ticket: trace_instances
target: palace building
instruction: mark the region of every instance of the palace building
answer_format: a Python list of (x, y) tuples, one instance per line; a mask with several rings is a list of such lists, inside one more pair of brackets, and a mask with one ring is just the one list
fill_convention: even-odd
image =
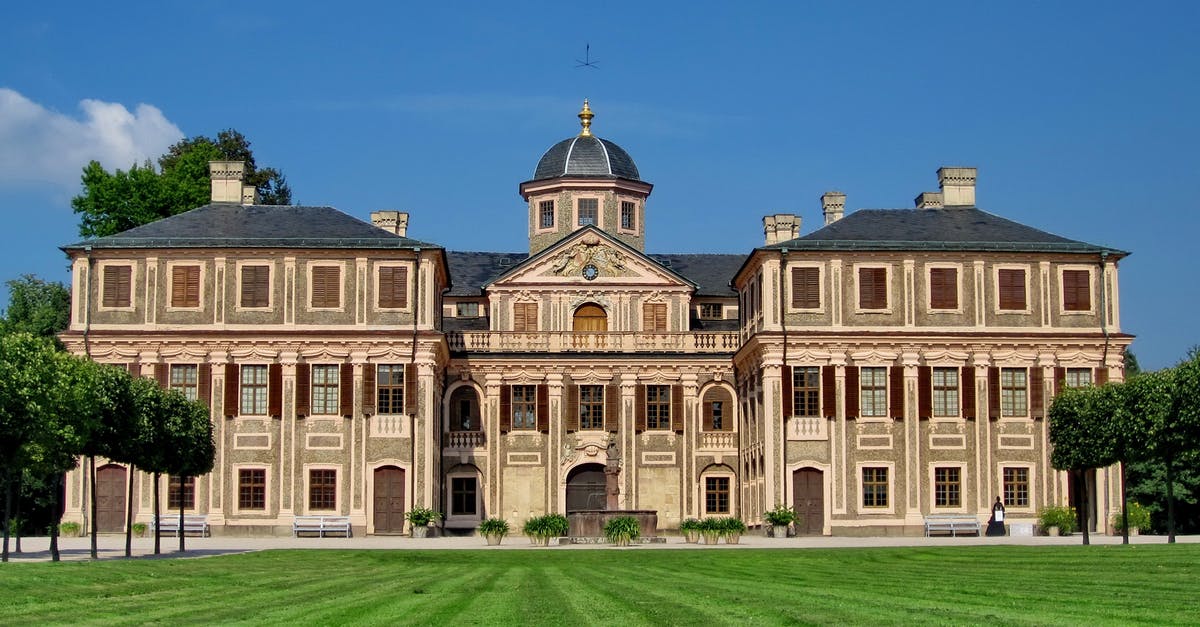
[[(288, 534), (297, 515), (345, 515), (357, 534), (407, 533), (405, 512), (420, 505), (443, 512), (446, 532), (470, 532), (483, 518), (499, 516), (518, 526), (532, 515), (599, 509), (654, 510), (660, 530), (676, 529), (684, 518), (733, 515), (761, 525), (763, 512), (782, 504), (798, 511), (797, 534), (920, 534), (925, 516), (946, 512), (987, 519), (996, 496), (1004, 500), (1010, 521), (1032, 521), (1041, 507), (1070, 502), (1067, 476), (1050, 468), (1046, 408), (1060, 388), (1122, 379), (1124, 351), (1133, 338), (1120, 330), (1118, 263), (1128, 253), (1047, 233), (975, 207), (976, 169), (948, 166), (937, 170), (940, 191), (919, 194), (915, 208), (846, 211), (843, 193), (822, 194), (824, 225), (805, 234), (798, 215), (765, 216), (765, 244), (745, 254), (665, 254), (646, 251), (645, 218), (653, 189), (624, 148), (591, 133), (592, 111), (585, 101), (579, 133), (548, 148), (519, 190), (528, 207), (528, 249), (517, 252), (458, 252), (410, 237), (408, 213), (379, 210), (367, 223), (327, 206), (258, 206), (237, 162), (212, 163), (212, 203), (129, 231), (65, 246), (72, 263), (72, 323), (61, 339), (69, 350), (178, 389), (210, 406), (218, 454), (215, 469), (207, 477), (162, 483), (164, 503), (205, 516), (215, 534)], [(137, 521), (150, 519), (152, 498), (148, 478), (119, 464), (99, 462), (97, 485), (98, 531), (122, 531), (129, 488)], [(1120, 502), (1115, 472), (1104, 468), (1090, 474), (1092, 527), (1102, 531)], [(87, 523), (89, 478), (79, 470), (68, 476), (66, 519)]]

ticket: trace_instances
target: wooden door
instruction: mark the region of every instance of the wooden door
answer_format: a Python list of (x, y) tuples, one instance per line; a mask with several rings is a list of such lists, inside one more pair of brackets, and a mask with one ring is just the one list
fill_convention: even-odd
[(103, 533), (119, 533), (123, 531), (126, 514), (127, 472), (124, 467), (115, 465), (107, 465), (98, 469), (96, 481), (97, 531)]
[(373, 500), (374, 510), (374, 530), (376, 534), (403, 533), (405, 518), (405, 470), (392, 466), (386, 466), (374, 470), (374, 496)]
[(793, 471), (793, 507), (798, 516), (796, 523), (796, 531), (798, 535), (819, 535), (823, 534), (824, 512), (824, 484), (822, 471), (810, 468), (806, 468)]

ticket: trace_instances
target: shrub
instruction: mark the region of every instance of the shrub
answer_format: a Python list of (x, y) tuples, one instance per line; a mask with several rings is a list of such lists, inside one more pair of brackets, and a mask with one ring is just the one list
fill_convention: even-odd
[(560, 537), (568, 535), (569, 531), (569, 522), (566, 516), (559, 514), (547, 514), (545, 517), (547, 521), (548, 530), (552, 533), (550, 537)]
[(746, 532), (747, 528), (744, 522), (739, 517), (727, 517), (720, 520), (720, 527), (723, 535), (730, 536), (737, 536)]
[(622, 545), (628, 545), (630, 541), (639, 538), (640, 534), (640, 526), (636, 518), (629, 516), (620, 516), (609, 519), (604, 526), (603, 531), (607, 540), (613, 544)]
[[(1136, 502), (1131, 502), (1128, 506), (1128, 517), (1130, 528), (1139, 531), (1146, 531), (1150, 529), (1150, 511)], [(1121, 532), (1124, 530), (1124, 521), (1121, 512), (1118, 512), (1113, 515), (1112, 525), (1116, 531)]]
[(784, 505), (780, 504), (773, 509), (766, 512), (764, 515), (766, 522), (773, 526), (786, 526), (796, 520), (796, 514), (792, 509)]
[(1048, 506), (1040, 510), (1038, 517), (1039, 525), (1043, 531), (1050, 527), (1058, 527), (1061, 534), (1068, 535), (1075, 530), (1076, 513), (1074, 508), (1063, 506)]
[(684, 532), (691, 531), (699, 531), (700, 527), (700, 520), (693, 518), (687, 518), (681, 522), (680, 527), (680, 531)]
[(426, 526), (431, 523), (435, 522), (441, 518), (441, 514), (429, 508), (421, 507), (416, 507), (405, 514), (406, 518), (413, 526)]
[(81, 524), (74, 522), (62, 522), (59, 527), (60, 535), (70, 537), (76, 537), (80, 535), (81, 529)]
[(569, 523), (566, 517), (560, 514), (548, 514), (528, 519), (523, 525), (522, 532), (533, 540), (545, 543), (549, 538), (565, 536), (569, 533)]
[(502, 518), (494, 518), (483, 519), (478, 528), (479, 535), (490, 536), (497, 535), (502, 537), (507, 535), (510, 531), (510, 527), (508, 522)]

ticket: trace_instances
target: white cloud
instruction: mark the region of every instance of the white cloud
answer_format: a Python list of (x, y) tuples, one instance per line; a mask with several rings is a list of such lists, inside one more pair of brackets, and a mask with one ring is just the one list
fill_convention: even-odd
[(8, 88), (0, 88), (0, 185), (11, 182), (45, 182), (67, 186), (78, 186), (82, 168), (91, 160), (97, 160), (108, 169), (127, 169), (133, 164), (158, 157), (172, 144), (183, 137), (182, 131), (165, 117), (157, 107), (139, 103), (132, 112), (121, 104), (89, 99), (80, 102), (81, 118), (76, 118), (51, 110)]

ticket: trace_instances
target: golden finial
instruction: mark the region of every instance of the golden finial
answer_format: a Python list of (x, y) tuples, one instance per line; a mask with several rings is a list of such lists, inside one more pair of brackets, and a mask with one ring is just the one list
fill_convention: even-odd
[(590, 109), (589, 104), (587, 99), (585, 99), (583, 107), (578, 116), (580, 118), (582, 129), (579, 136), (586, 137), (590, 137), (592, 134), (590, 130), (591, 121), (594, 115)]

